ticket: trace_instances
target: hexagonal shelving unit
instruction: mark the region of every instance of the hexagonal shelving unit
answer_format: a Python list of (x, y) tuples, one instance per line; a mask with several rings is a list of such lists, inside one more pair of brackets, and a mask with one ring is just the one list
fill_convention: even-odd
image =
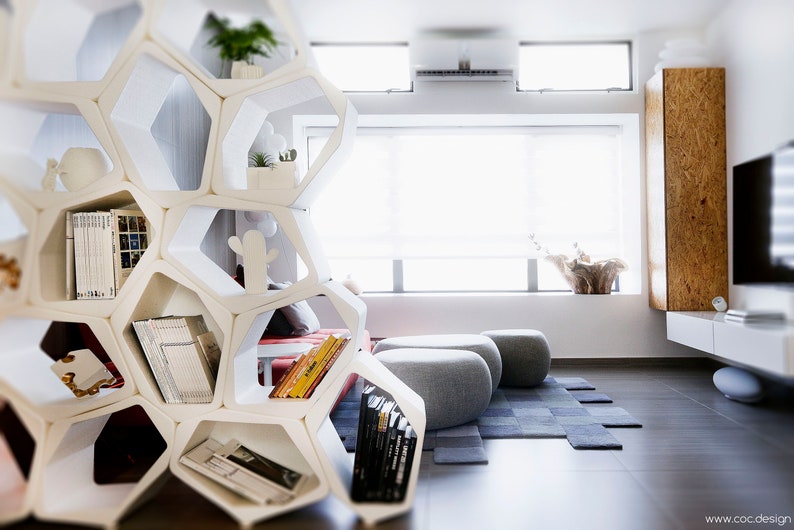
[[(174, 474), (226, 512), (243, 526), (247, 527), (257, 522), (319, 501), (328, 494), (328, 484), (308, 437), (305, 426), (301, 420), (221, 409), (180, 424), (177, 429), (170, 465)], [(248, 500), (184, 465), (179, 460), (182, 455), (208, 438), (224, 443), (234, 438), (259, 454), (306, 476), (307, 480), (294, 499), (284, 504), (275, 503), (260, 505)]]
[[(42, 457), (41, 483), (40, 492), (34, 507), (34, 513), (40, 519), (55, 522), (108, 527), (112, 527), (168, 478), (168, 465), (175, 428), (174, 422), (141, 396), (136, 395), (109, 406), (55, 422), (49, 429)], [(165, 443), (166, 448), (138, 481), (125, 483), (99, 484), (94, 479), (95, 467), (93, 447), (106, 425), (112, 414), (133, 407), (140, 407), (148, 419), (156, 428)]]
[[(49, 309), (33, 309), (28, 306), (0, 320), (0, 332), (6, 345), (0, 355), (5, 366), (0, 378), (5, 382), (10, 396), (17, 402), (23, 403), (43, 419), (51, 422), (61, 418), (72, 416), (110, 404), (135, 394), (136, 390), (125, 359), (121, 354), (107, 320), (59, 312)], [(81, 323), (89, 326), (92, 332), (125, 380), (125, 384), (118, 388), (101, 388), (97, 395), (77, 398), (51, 369), (54, 360), (42, 347), (41, 343), (48, 331), (55, 322)]]
[[(163, 256), (194, 282), (212, 293), (228, 308), (235, 313), (240, 313), (271, 302), (273, 298), (281, 298), (295, 291), (330, 279), (330, 272), (322, 248), (307, 211), (213, 196), (207, 197), (169, 209), (164, 228), (165, 240), (170, 241), (163, 249)], [(232, 277), (229, 271), (225, 271), (209, 258), (201, 249), (201, 244), (214, 218), (222, 208), (243, 211), (267, 212), (273, 215), (280, 231), (290, 244), (291, 249), (284, 253), (284, 243), (280, 241), (280, 246), (271, 246), (277, 253), (274, 263), (286, 260), (299, 260), (307, 272), (284, 291), (270, 291), (261, 295), (248, 294)], [(238, 256), (238, 262), (245, 264), (245, 256)], [(267, 275), (269, 271), (263, 270), (255, 273)], [(283, 280), (272, 276), (273, 281)], [(244, 239), (244, 234), (239, 234), (240, 239)]]
[(120, 155), (129, 179), (149, 192), (158, 203), (167, 207), (205, 195), (210, 189), (210, 174), (213, 162), (216, 123), (220, 110), (220, 98), (162, 50), (148, 42), (141, 45), (99, 98), (99, 105), (108, 122), (112, 137), (122, 149)]
[(148, 0), (81, 1), (77, 0), (26, 0), (14, 2), (14, 21), (18, 37), (12, 52), (15, 62), (13, 69), (16, 82), (25, 87), (37, 86), (59, 93), (79, 94), (93, 99), (97, 97), (105, 85), (106, 80), (113, 76), (123, 60), (146, 35)]
[[(0, 90), (0, 174), (38, 208), (46, 208), (80, 194), (119, 182), (123, 177), (123, 171), (108, 131), (94, 102), (76, 97), (52, 96), (36, 91)], [(95, 148), (105, 160), (106, 173), (81, 189), (67, 190), (57, 177), (55, 192), (45, 191), (42, 184), (47, 170), (48, 159), (53, 159), (60, 164), (69, 148)], [(66, 172), (71, 159), (58, 168)]]
[[(0, 357), (13, 367), (0, 372), (0, 398), (9, 399), (36, 443), (36, 454), (28, 478), (12, 472), (11, 495), (1, 497), (0, 524), (33, 515), (46, 521), (110, 528), (157, 489), (169, 470), (244, 526), (311, 504), (332, 492), (368, 523), (403, 513), (412, 506), (416, 471), (404, 503), (377, 505), (350, 502), (348, 491), (351, 461), (327, 415), (352, 373), (371, 379), (392, 393), (423, 437), (424, 414), (421, 402), (372, 357), (358, 352), (364, 329), (366, 306), (333, 280), (307, 210), (334, 173), (350, 145), (357, 113), (341, 92), (306, 64), (308, 50), (284, 0), (0, 0), (0, 24), (12, 29), (0, 37), (0, 252), (20, 261), (21, 287), (0, 291), (0, 333), (6, 346)], [(330, 303), (354, 337), (310, 399), (271, 401), (257, 377), (258, 341), (276, 308), (309, 299)], [(68, 300), (66, 293), (66, 213), (136, 206), (143, 211), (152, 230), (149, 247), (114, 300)], [(222, 349), (212, 402), (202, 404), (167, 404), (132, 328), (132, 321), (168, 315), (202, 315)], [(284, 505), (254, 505), (178, 463), (180, 455), (211, 435), (222, 441), (237, 437), (259, 452), (311, 476), (308, 487)], [(210, 11), (240, 24), (260, 17), (274, 28), (283, 44), (266, 64), (263, 79), (233, 80), (218, 77), (219, 62), (203, 45), (207, 37), (203, 26)], [(125, 385), (88, 398), (76, 398), (50, 369), (61, 351), (51, 351), (49, 339), (60, 326), (90, 331), (123, 375)], [(260, 144), (265, 121), (292, 145), (302, 137), (301, 115), (325, 114), (335, 129), (316, 157), (302, 163), (293, 182), (276, 186), (247, 180), (247, 152)], [(269, 272), (250, 248), (238, 262), (293, 285), (280, 291), (248, 293), (232, 279), (233, 257), (224, 247), (217, 229), (246, 216), (272, 215), (280, 231), (267, 242), (284, 253)], [(96, 459), (109, 428), (142, 411), (164, 447), (134, 480), (120, 483), (102, 482)], [(48, 158), (61, 158), (70, 146), (99, 149), (108, 162), (108, 173), (76, 190), (57, 180), (53, 192), (42, 189)]]
[(176, 57), (194, 75), (219, 95), (226, 97), (259, 83), (261, 79), (229, 79), (229, 65), (224, 65), (218, 56), (217, 51), (206, 45), (212, 34), (204, 26), (211, 13), (228, 19), (236, 26), (242, 26), (254, 19), (262, 20), (271, 28), (280, 44), (269, 58), (255, 57), (254, 64), (264, 67), (265, 79), (270, 79), (305, 66), (307, 54), (287, 5), (283, 0), (204, 0), (197, 2), (190, 0), (164, 0), (153, 17), (152, 37), (157, 43)]

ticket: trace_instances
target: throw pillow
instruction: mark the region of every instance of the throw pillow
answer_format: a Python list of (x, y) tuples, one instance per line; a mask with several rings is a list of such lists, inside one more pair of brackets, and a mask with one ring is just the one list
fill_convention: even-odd
[[(291, 333), (287, 333), (286, 335), (302, 336), (314, 333), (320, 329), (320, 324), (316, 315), (309, 305), (307, 301), (303, 300), (280, 308), (276, 312), (282, 314), (286, 321), (292, 328)], [(282, 282), (280, 283), (270, 283), (268, 288), (274, 290), (281, 290), (290, 286), (291, 282)], [(270, 323), (266, 331), (271, 332)], [(282, 333), (273, 333), (275, 334), (282, 335)]]

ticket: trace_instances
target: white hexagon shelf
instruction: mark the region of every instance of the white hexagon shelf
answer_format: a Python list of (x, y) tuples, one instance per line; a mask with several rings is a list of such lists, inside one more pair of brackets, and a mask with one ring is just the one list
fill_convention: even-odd
[[(338, 374), (344, 374), (355, 352), (360, 349), (363, 340), (366, 305), (338, 282), (329, 281), (297, 292), (288, 297), (236, 317), (230, 352), (235, 352), (226, 379), (224, 402), (226, 408), (296, 418), (304, 417), (327, 393), (338, 394), (342, 387), (333, 386)], [(327, 297), (351, 334), (351, 340), (338, 358), (310, 399), (268, 398), (273, 387), (259, 384), (258, 375), (259, 341), (275, 308), (319, 296)], [(341, 378), (341, 386), (346, 378)]]
[[(140, 46), (99, 98), (99, 106), (107, 121), (112, 137), (121, 148), (120, 155), (129, 179), (146, 190), (162, 206), (167, 207), (205, 195), (209, 190), (216, 135), (216, 124), (220, 110), (221, 99), (172, 58), (149, 41)], [(181, 126), (183, 122), (191, 123), (190, 127)]]
[[(0, 174), (39, 208), (49, 207), (85, 191), (92, 191), (121, 181), (124, 177), (119, 159), (96, 103), (92, 101), (75, 97), (51, 96), (38, 91), (0, 90)], [(58, 164), (55, 169), (63, 174), (53, 179), (54, 191), (46, 191), (42, 185), (48, 170), (48, 159), (52, 159)], [(79, 181), (73, 175), (95, 173), (94, 180)], [(69, 174), (70, 190), (63, 186)]]
[(148, 0), (25, 0), (15, 2), (14, 20), (17, 25), (19, 47), (14, 51), (16, 81), (22, 86), (28, 87), (37, 85), (62, 93), (69, 93), (95, 99), (104, 87), (105, 83), (118, 69), (122, 61), (146, 35), (147, 10)]
[[(271, 302), (273, 298), (282, 298), (290, 293), (330, 279), (330, 271), (318, 237), (307, 211), (211, 196), (200, 199), (168, 210), (164, 228), (164, 239), (169, 242), (162, 250), (163, 256), (194, 282), (212, 293), (231, 311), (237, 314)], [(233, 279), (233, 271), (224, 270), (202, 251), (201, 244), (218, 212), (231, 208), (239, 212), (271, 213), (278, 226), (279, 237), (270, 239), (266, 244), (274, 260), (266, 267), (267, 258), (260, 252), (248, 251), (253, 255), (236, 256), (236, 260), (246, 265), (246, 273), (258, 274), (265, 279), (274, 266), (286, 263), (296, 266), (296, 260), (306, 269), (306, 273), (284, 291), (268, 291), (263, 294), (250, 294)], [(286, 278), (279, 278), (271, 273), (272, 281), (286, 281)], [(246, 239), (245, 233), (238, 236), (243, 244)], [(258, 272), (253, 267), (258, 265), (262, 267)]]
[[(173, 474), (225, 511), (244, 527), (249, 527), (259, 521), (312, 504), (326, 497), (328, 493), (328, 484), (322, 468), (308, 437), (304, 423), (299, 420), (221, 409), (192, 420), (181, 423), (177, 428), (170, 465)], [(256, 452), (307, 477), (306, 482), (296, 494), (295, 498), (283, 504), (274, 503), (261, 505), (248, 500), (184, 465), (179, 460), (182, 455), (210, 437), (222, 444), (234, 439)]]
[(2, 222), (0, 229), (0, 314), (6, 309), (13, 309), (20, 306), (26, 299), (31, 283), (31, 267), (33, 251), (33, 243), (32, 234), (36, 232), (37, 221), (37, 213), (34, 208), (21, 199), (5, 182), (0, 179), (0, 218)]
[[(226, 99), (223, 104), (219, 134), (220, 139), (212, 188), (217, 194), (305, 209), (312, 204), (349, 152), (357, 118), (357, 112), (342, 93), (317, 72), (306, 69), (290, 73)], [(298, 138), (303, 132), (294, 131), (292, 127), (297, 127), (294, 117), (301, 114), (313, 115), (322, 114), (335, 118), (334, 131), (309, 168), (297, 168), (302, 177), (294, 186), (271, 186), (260, 182), (266, 178), (249, 181), (247, 169), (250, 150), (260, 136), (266, 121), (272, 127), (274, 132), (288, 139), (287, 148), (294, 144), (293, 137)]]
[[(0, 525), (8, 525), (25, 519), (31, 514), (38, 486), (39, 475), (36, 471), (39, 466), (40, 455), (48, 425), (44, 420), (23, 404), (19, 402), (9, 402), (10, 393), (5, 382), (0, 379), (0, 414), (14, 414), (18, 422), (26, 432), (26, 436), (10, 441), (4, 432), (0, 431), (0, 501)], [(32, 457), (26, 470), (22, 465), (15, 457), (12, 449), (15, 444), (32, 443)]]
[(106, 210), (129, 207), (143, 211), (149, 225), (151, 236), (148, 249), (141, 255), (140, 260), (121, 288), (120, 295), (138, 280), (144, 268), (159, 258), (158, 248), (161, 240), (163, 217), (163, 210), (153, 202), (151, 198), (129, 183), (125, 182), (106, 190), (88, 194), (82, 194), (68, 202), (59, 204), (57, 208), (46, 210), (41, 215), (40, 229), (37, 235), (37, 240), (40, 245), (36, 250), (36, 257), (33, 275), (36, 280), (31, 297), (34, 304), (45, 305), (69, 312), (107, 317), (118, 305), (119, 295), (114, 299), (67, 299), (66, 274), (66, 212)]
[(269, 58), (256, 56), (253, 63), (264, 68), (265, 81), (305, 66), (307, 55), (292, 19), (287, 3), (281, 0), (165, 0), (154, 15), (152, 38), (173, 55), (194, 75), (219, 95), (226, 97), (262, 82), (262, 79), (229, 79), (229, 64), (223, 64), (216, 50), (206, 44), (213, 34), (204, 26), (210, 14), (229, 19), (233, 26), (242, 26), (255, 19), (261, 20), (272, 29), (279, 44)]
[(232, 330), (232, 315), (214, 299), (194, 286), (187, 278), (165, 261), (160, 260), (145, 269), (145, 278), (135, 284), (131, 290), (123, 294), (122, 302), (111, 318), (111, 324), (118, 337), (121, 348), (125, 354), (140, 393), (176, 421), (182, 421), (219, 408), (222, 404), (223, 390), (227, 363), (222, 358), (220, 370), (216, 377), (213, 400), (208, 403), (195, 404), (185, 403), (166, 403), (132, 325), (133, 321), (170, 315), (202, 315), (209, 330), (213, 332), (224, 356), (228, 355), (231, 334), (227, 330)]
[[(50, 427), (42, 459), (41, 490), (34, 507), (34, 513), (40, 520), (111, 528), (142, 501), (149, 497), (169, 476), (168, 465), (175, 428), (174, 422), (141, 396), (136, 395), (115, 404), (77, 416), (57, 421)], [(143, 412), (158, 432), (164, 443), (164, 451), (148, 468), (139, 480), (131, 482), (100, 484), (95, 481), (94, 447), (112, 414), (134, 408)]]
[[(5, 367), (0, 376), (6, 385), (10, 396), (18, 403), (23, 403), (41, 417), (50, 422), (105, 406), (135, 394), (136, 388), (129, 369), (106, 319), (102, 319), (26, 307), (0, 320), (0, 336), (4, 337), (5, 346), (0, 355)], [(42, 348), (42, 342), (55, 322), (77, 324), (86, 324), (124, 379), (124, 385), (117, 388), (100, 388), (98, 394), (78, 398), (60, 379), (51, 368), (55, 360)], [(91, 344), (80, 344), (85, 348), (91, 349)]]
[(351, 488), (353, 476), (353, 460), (344, 447), (339, 435), (329, 417), (330, 412), (338, 397), (336, 393), (326, 392), (318, 403), (309, 412), (306, 417), (306, 423), (311, 439), (329, 478), (332, 493), (359, 515), (366, 524), (373, 524), (410, 511), (414, 501), (421, 457), (426, 421), (424, 402), (421, 397), (408, 387), (373, 356), (367, 352), (358, 352), (350, 363), (346, 372), (339, 375), (339, 379), (334, 384), (334, 388), (341, 389), (349, 373), (354, 373), (387, 392), (393, 397), (401, 411), (417, 434), (416, 448), (405, 496), (402, 501), (394, 503), (376, 502), (356, 502), (351, 499)]

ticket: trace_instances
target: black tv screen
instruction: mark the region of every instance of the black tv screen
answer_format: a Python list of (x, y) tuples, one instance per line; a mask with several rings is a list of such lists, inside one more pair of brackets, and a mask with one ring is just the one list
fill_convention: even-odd
[(736, 165), (733, 170), (733, 284), (764, 284), (794, 287), (794, 149), (786, 148), (753, 160)]

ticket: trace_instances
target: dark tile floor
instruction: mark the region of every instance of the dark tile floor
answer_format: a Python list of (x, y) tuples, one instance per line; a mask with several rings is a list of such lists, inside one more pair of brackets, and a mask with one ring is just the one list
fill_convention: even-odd
[[(727, 400), (712, 386), (713, 363), (680, 360), (657, 365), (641, 362), (554, 363), (551, 375), (584, 377), (644, 424), (641, 429), (611, 429), (625, 448), (613, 451), (574, 450), (565, 440), (485, 440), (490, 464), (471, 466), (437, 466), (428, 457), (423, 459), (414, 510), (407, 515), (376, 525), (384, 530), (464, 530), (476, 528), (565, 530), (578, 528), (613, 530), (696, 529), (794, 527), (794, 388), (773, 386), (772, 395), (759, 405), (746, 405)], [(229, 529), (238, 527), (226, 514), (173, 477), (153, 499), (121, 523), (120, 529)], [(257, 524), (257, 529), (334, 530), (364, 527), (344, 505), (330, 497), (319, 504)], [(706, 522), (711, 516), (751, 518), (748, 524)], [(30, 520), (13, 528), (63, 528)]]

